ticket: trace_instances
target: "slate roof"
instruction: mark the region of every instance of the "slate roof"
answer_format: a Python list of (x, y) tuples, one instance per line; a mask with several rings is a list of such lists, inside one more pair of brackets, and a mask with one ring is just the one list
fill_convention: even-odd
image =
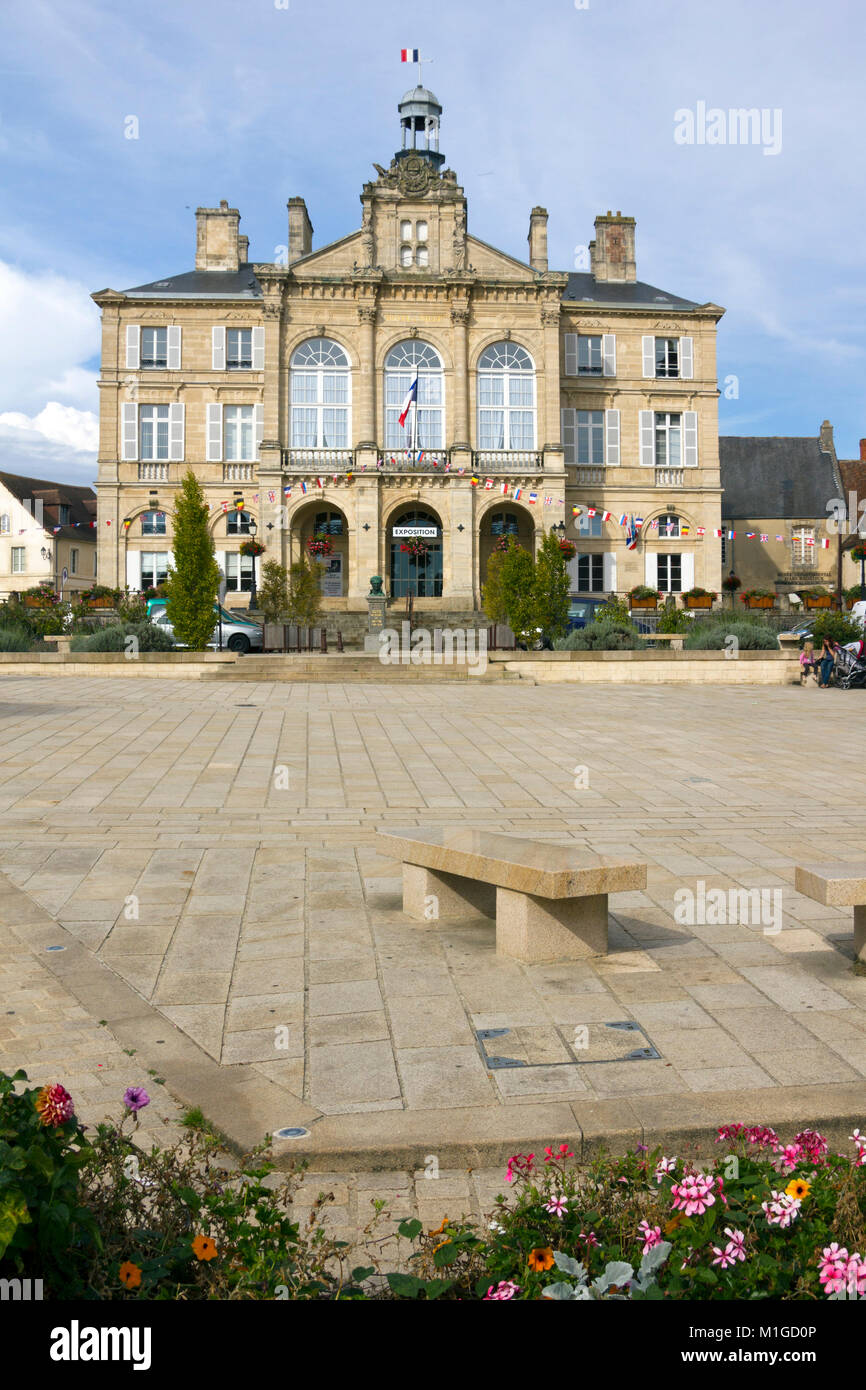
[(676, 296), (640, 281), (631, 282), (597, 281), (590, 272), (569, 273), (567, 285), (562, 302), (588, 302), (602, 304), (620, 304), (626, 307), (649, 307), (658, 311), (668, 308), (680, 311), (696, 309), (700, 307), (697, 303)]
[(724, 519), (793, 518), (827, 517), (827, 503), (840, 493), (832, 456), (821, 449), (818, 437), (749, 437), (719, 436), (722, 496), (721, 511)]
[(0, 471), (0, 486), (5, 487), (20, 503), (41, 500), (43, 507), (43, 520), (45, 531), (51, 531), (59, 525), (59, 508), (62, 503), (70, 507), (70, 523), (83, 523), (79, 528), (74, 525), (64, 526), (60, 532), (63, 537), (89, 538), (96, 541), (96, 531), (88, 525), (96, 519), (96, 495), (90, 487), (31, 478)]
[(197, 298), (262, 298), (261, 288), (249, 264), (241, 266), (237, 272), (219, 271), (189, 271), (123, 291), (129, 297), (158, 299)]
[(843, 493), (847, 500), (847, 493), (854, 492), (859, 499), (866, 499), (866, 461), (858, 459), (849, 460), (838, 459), (838, 465), (843, 483)]

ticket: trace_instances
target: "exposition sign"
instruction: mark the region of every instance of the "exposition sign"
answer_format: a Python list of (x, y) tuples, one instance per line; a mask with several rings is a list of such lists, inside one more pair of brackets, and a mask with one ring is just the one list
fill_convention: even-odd
[(392, 535), (395, 539), (406, 538), (412, 538), (435, 539), (439, 537), (439, 528), (435, 526), (406, 525), (392, 527)]

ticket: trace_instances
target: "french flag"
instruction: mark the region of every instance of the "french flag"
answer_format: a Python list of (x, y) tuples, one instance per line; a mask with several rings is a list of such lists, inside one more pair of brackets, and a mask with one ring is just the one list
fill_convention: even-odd
[(419, 62), (419, 49), (403, 49), (401, 52), (401, 62)]
[(416, 374), (405, 399), (398, 419), (401, 426), (405, 428), (405, 423), (411, 407), (413, 403), (417, 403), (418, 378)]

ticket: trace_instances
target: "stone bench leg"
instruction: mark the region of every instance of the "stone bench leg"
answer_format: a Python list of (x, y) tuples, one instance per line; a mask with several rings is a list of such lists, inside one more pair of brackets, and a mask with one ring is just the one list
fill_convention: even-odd
[(854, 907), (854, 945), (855, 959), (866, 963), (866, 906), (858, 905)]
[(496, 891), (494, 886), (471, 879), (410, 864), (403, 863), (403, 911), (409, 918), (434, 924), (438, 921), (460, 919), (479, 915), (494, 916), (496, 911)]
[(539, 962), (565, 958), (577, 958), (608, 954), (608, 895), (604, 894), (561, 900), (547, 899), (498, 887), (496, 906), (496, 952), (524, 962)]

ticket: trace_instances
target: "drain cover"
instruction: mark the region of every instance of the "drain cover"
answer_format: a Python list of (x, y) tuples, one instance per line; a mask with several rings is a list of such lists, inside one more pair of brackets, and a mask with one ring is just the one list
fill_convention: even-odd
[[(544, 1066), (588, 1064), (617, 1061), (638, 1061), (656, 1059), (661, 1056), (640, 1025), (632, 1020), (606, 1022), (596, 1022), (571, 1026), (547, 1024), (515, 1027), (511, 1029), (479, 1029), (476, 1035), (486, 1067), (491, 1070)], [(488, 1050), (490, 1042), (506, 1038), (507, 1043)]]
[(310, 1132), (308, 1129), (301, 1127), (285, 1127), (273, 1132), (273, 1137), (277, 1139), (293, 1139), (302, 1138), (308, 1136)]

